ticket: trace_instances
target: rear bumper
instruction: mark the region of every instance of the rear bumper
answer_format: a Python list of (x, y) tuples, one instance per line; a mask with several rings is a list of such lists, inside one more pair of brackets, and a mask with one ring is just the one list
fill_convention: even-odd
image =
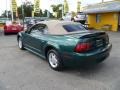
[(110, 43), (109, 45), (104, 48), (102, 48), (93, 52), (89, 53), (81, 54), (77, 53), (67, 54), (62, 55), (63, 59), (63, 62), (65, 66), (72, 66), (76, 65), (74, 66), (88, 65), (94, 65), (99, 63), (103, 61), (109, 56), (112, 46)]
[(17, 33), (23, 30), (4, 30), (4, 33)]

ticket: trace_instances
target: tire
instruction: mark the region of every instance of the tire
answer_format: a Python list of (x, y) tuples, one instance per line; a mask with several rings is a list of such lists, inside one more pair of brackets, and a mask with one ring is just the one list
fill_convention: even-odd
[(48, 51), (47, 55), (47, 59), (50, 67), (54, 70), (58, 71), (62, 71), (63, 69), (63, 63), (57, 51), (53, 49), (52, 49)]
[(21, 37), (19, 37), (18, 40), (18, 46), (21, 50), (25, 50)]

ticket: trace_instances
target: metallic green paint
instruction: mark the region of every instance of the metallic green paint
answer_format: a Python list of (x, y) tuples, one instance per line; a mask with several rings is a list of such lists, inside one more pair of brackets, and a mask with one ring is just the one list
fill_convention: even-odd
[(65, 64), (69, 63), (70, 64), (82, 64), (87, 62), (96, 63), (102, 61), (108, 56), (109, 56), (110, 51), (112, 47), (112, 45), (110, 44), (106, 45), (108, 46), (102, 47), (100, 48), (95, 50), (84, 53), (78, 53), (74, 52), (74, 50), (78, 42), (82, 41), (82, 38), (79, 38), (84, 36), (87, 35), (88, 35), (94, 32), (86, 32), (88, 31), (80, 33), (79, 34), (63, 35), (45, 35), (47, 34), (32, 35), (26, 32), (21, 32), (18, 34), (18, 38), (21, 37), (22, 39), (22, 41), (26, 49), (29, 49), (27, 50), (31, 51), (36, 54), (40, 54), (38, 55), (41, 56), (45, 58), (45, 53), (47, 52), (45, 52), (47, 47), (51, 47), (57, 50), (62, 59), (64, 63)]

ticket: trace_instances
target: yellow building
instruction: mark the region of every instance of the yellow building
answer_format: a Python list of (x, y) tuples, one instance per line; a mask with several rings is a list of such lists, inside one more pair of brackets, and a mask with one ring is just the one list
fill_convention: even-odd
[(87, 16), (88, 25), (89, 23), (88, 27), (91, 28), (102, 30), (103, 30), (119, 31), (120, 29), (120, 1), (116, 0), (115, 1), (111, 1), (102, 3), (95, 4), (93, 5), (89, 5), (83, 8), (83, 12), (86, 13), (87, 13), (88, 17)]

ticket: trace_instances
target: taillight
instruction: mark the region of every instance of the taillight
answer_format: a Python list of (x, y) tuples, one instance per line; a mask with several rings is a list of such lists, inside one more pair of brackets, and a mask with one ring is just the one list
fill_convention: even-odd
[(78, 44), (77, 44), (75, 48), (75, 52), (80, 53), (85, 52), (91, 49), (91, 44), (89, 43), (80, 43)]
[(109, 44), (109, 36), (107, 34), (105, 40), (106, 40), (106, 44)]

